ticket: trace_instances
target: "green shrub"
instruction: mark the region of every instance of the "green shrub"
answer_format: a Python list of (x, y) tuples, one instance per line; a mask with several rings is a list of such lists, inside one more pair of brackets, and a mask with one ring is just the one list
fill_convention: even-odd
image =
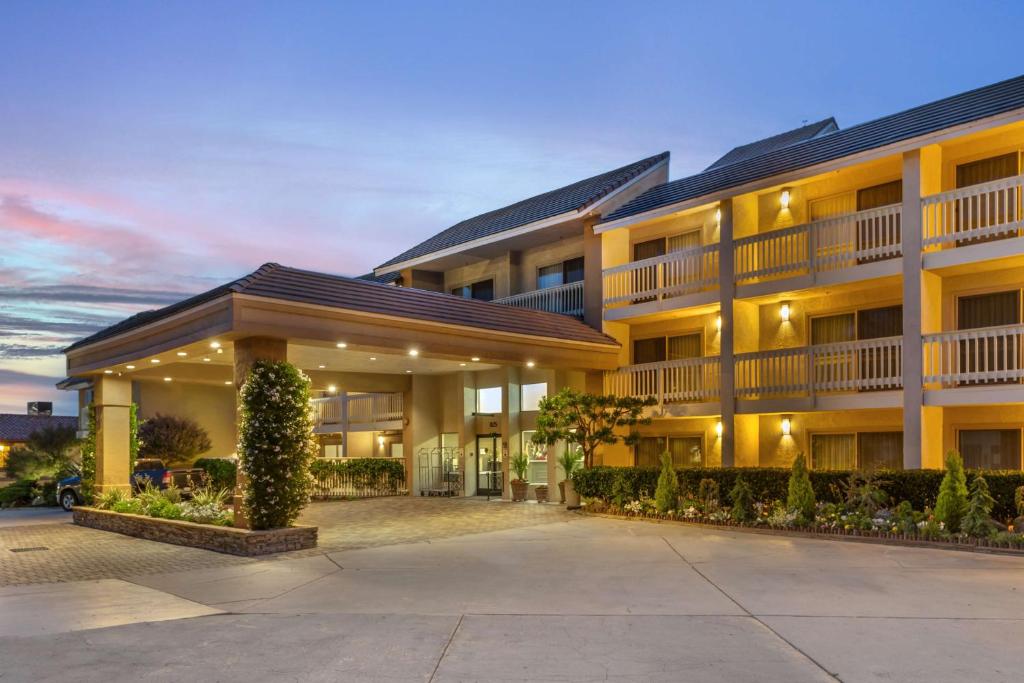
[(512, 457), (509, 463), (509, 466), (515, 480), (526, 482), (528, 480), (529, 460), (529, 456), (524, 452), (517, 452)]
[(113, 512), (144, 515), (145, 514), (140, 501), (136, 498), (128, 498), (114, 502), (109, 509)]
[(331, 479), (335, 477), (345, 478), (357, 488), (370, 490), (383, 494), (399, 492), (406, 484), (404, 461), (396, 458), (349, 458), (344, 460), (330, 459), (315, 459), (310, 466), (310, 472), (318, 487), (330, 488)]
[(985, 538), (993, 536), (997, 529), (990, 516), (994, 502), (984, 476), (979, 475), (974, 478), (971, 484), (969, 498), (965, 512), (960, 522), (961, 531), (971, 537), (978, 538)]
[(38, 490), (33, 479), (22, 479), (0, 489), (0, 507), (10, 507), (26, 505), (30, 505), (36, 497)]
[(852, 472), (844, 487), (845, 495), (845, 502), (847, 509), (852, 510), (869, 517), (873, 517), (879, 509), (883, 508), (889, 502), (889, 495), (879, 486), (882, 482), (877, 479), (875, 473)]
[(736, 481), (730, 492), (730, 498), (732, 503), (732, 507), (730, 513), (732, 520), (738, 523), (748, 523), (753, 521), (755, 514), (751, 489), (743, 477), (737, 477)]
[(637, 499), (635, 488), (631, 485), (630, 478), (626, 476), (619, 476), (614, 478), (611, 494), (612, 503), (620, 509), (633, 500)]
[(211, 486), (217, 489), (223, 489), (234, 490), (237, 476), (237, 463), (229, 459), (201, 458), (194, 463), (193, 467), (204, 470), (207, 477), (207, 485)]
[(794, 460), (788, 485), (787, 508), (796, 512), (798, 517), (797, 522), (802, 525), (808, 525), (814, 521), (816, 502), (814, 491), (811, 484), (803, 453), (797, 455)]
[(697, 494), (697, 498), (701, 510), (705, 513), (711, 513), (718, 509), (720, 494), (720, 488), (718, 482), (712, 478), (704, 478), (698, 483)]
[(676, 509), (678, 504), (679, 490), (678, 479), (672, 463), (671, 455), (666, 451), (661, 454), (662, 467), (655, 491), (655, 504), (657, 511), (663, 514)]
[(126, 489), (115, 488), (96, 495), (94, 503), (95, 507), (102, 510), (113, 510), (117, 504), (131, 498), (131, 492)]
[(240, 412), (238, 448), (240, 464), (247, 481), (243, 499), (247, 518), (253, 529), (285, 528), (291, 525), (309, 500), (311, 492), (310, 464), (317, 451), (310, 408), (310, 380), (295, 366), (283, 361), (258, 360), (254, 363), (240, 391)]
[(1024, 486), (1020, 486), (1015, 489), (1014, 499), (1016, 512), (1018, 516), (1024, 516)]
[(960, 531), (960, 522), (967, 505), (967, 485), (961, 457), (956, 451), (950, 451), (945, 458), (946, 471), (941, 483), (935, 509), (935, 516), (938, 521), (943, 523), (947, 532), (954, 533)]

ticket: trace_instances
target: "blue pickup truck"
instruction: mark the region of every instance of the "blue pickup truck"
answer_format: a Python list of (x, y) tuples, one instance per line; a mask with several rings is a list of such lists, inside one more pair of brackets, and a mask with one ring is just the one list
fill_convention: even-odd
[[(196, 468), (168, 469), (160, 459), (141, 459), (136, 462), (131, 481), (133, 490), (138, 491), (148, 480), (161, 489), (169, 488), (172, 484), (186, 495), (190, 493), (192, 487), (202, 481), (206, 475), (203, 469)], [(81, 476), (75, 476), (60, 480), (57, 485), (57, 501), (64, 510), (70, 511), (72, 507), (83, 502), (81, 491)]]

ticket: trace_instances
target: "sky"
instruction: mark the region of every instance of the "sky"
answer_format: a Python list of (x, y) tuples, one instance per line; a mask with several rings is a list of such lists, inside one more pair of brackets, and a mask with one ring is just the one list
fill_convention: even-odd
[(832, 115), (844, 127), (1020, 74), (1018, 27), (1024, 19), (1023, 3), (777, 2), (356, 2), (65, 2), (4, 0), (0, 33), (0, 412), (24, 412), (28, 400), (52, 400), (61, 414), (74, 412), (75, 397), (53, 387), (64, 375), (63, 347), (135, 312), (161, 306), (245, 274), (267, 261), (352, 276), (362, 274), (408, 247), (460, 220), (669, 149), (673, 179), (701, 170), (731, 147)]

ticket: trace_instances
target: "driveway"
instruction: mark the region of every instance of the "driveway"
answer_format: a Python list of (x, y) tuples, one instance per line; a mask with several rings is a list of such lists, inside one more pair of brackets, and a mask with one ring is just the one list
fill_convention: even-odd
[[(538, 512), (547, 521), (440, 538), (408, 539), (405, 518), (449, 514), (433, 502), (412, 502), (396, 522), (381, 503), (351, 505), (337, 514), (354, 517), (352, 525), (394, 524), (402, 543), (336, 550), (297, 559), (259, 561), (93, 581), (0, 588), (0, 680), (64, 680), (71, 669), (78, 680), (347, 681), (589, 680), (650, 681), (1020, 681), (1020, 657), (1014, 643), (1024, 642), (1024, 560), (1011, 557), (764, 536)], [(527, 506), (483, 504), (463, 511), (509, 523)]]

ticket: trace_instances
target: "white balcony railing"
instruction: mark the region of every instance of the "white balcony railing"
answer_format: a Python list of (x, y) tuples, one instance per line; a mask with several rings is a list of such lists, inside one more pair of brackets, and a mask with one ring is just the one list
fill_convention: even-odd
[(605, 392), (611, 394), (641, 398), (655, 396), (660, 404), (678, 402), (701, 402), (718, 401), (720, 382), (719, 378), (720, 364), (718, 356), (708, 356), (626, 366), (614, 371), (605, 372)]
[(738, 239), (734, 245), (735, 281), (739, 283), (758, 279), (786, 277), (807, 273), (839, 270), (868, 262), (898, 257), (902, 254), (901, 221), (902, 205), (895, 204), (887, 206), (824, 219), (780, 230), (776, 230)]
[(925, 383), (938, 383), (946, 387), (964, 384), (1016, 381), (1024, 379), (1024, 363), (1021, 356), (1024, 351), (1024, 325), (1017, 324), (929, 334), (923, 335), (923, 378)]
[(956, 245), (1003, 236), (1014, 235), (1024, 227), (1024, 215), (1021, 204), (1024, 174), (1013, 177), (953, 190), (922, 198), (923, 224), (923, 243), (925, 247), (940, 245)]
[(389, 392), (385, 393), (343, 393), (333, 396), (312, 399), (313, 414), (315, 427), (335, 426), (344, 429), (351, 425), (362, 426), (403, 420), (403, 397), (401, 393)]
[(693, 248), (616, 266), (603, 271), (604, 304), (609, 305), (627, 303), (637, 303), (699, 292), (718, 287), (719, 248), (717, 244)]
[(510, 306), (557, 313), (579, 317), (583, 317), (584, 309), (583, 299), (584, 289), (583, 280), (571, 283), (522, 293), (494, 300), (494, 302)]
[(802, 395), (869, 390), (898, 389), (902, 387), (902, 337), (888, 337), (815, 346), (736, 354), (735, 394), (739, 398), (755, 398), (785, 395)]

